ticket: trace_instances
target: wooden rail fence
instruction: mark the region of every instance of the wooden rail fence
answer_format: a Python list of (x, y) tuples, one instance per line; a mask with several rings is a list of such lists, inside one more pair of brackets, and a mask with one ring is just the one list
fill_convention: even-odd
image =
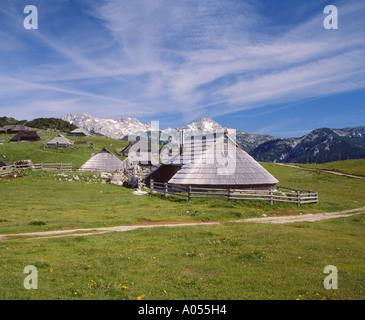
[(3, 176), (13, 172), (15, 170), (22, 170), (30, 168), (34, 170), (44, 170), (65, 171), (72, 171), (72, 163), (45, 163), (41, 162), (43, 163), (31, 164), (19, 164), (13, 163), (12, 165), (0, 167), (0, 176)]
[(300, 190), (277, 186), (275, 190), (270, 191), (258, 190), (252, 190), (232, 189), (228, 188), (224, 189), (202, 188), (197, 188), (189, 186), (184, 186), (169, 184), (168, 183), (154, 182), (151, 178), (150, 185), (150, 192), (163, 193), (166, 198), (169, 195), (174, 195), (184, 197), (186, 197), (190, 203), (192, 198), (211, 199), (223, 199), (229, 202), (232, 200), (250, 200), (269, 201), (271, 205), (275, 202), (283, 202), (294, 203), (300, 206), (303, 204), (318, 203), (318, 193), (313, 191)]
[[(163, 193), (165, 197), (172, 195), (186, 197), (190, 203), (192, 198), (211, 199), (223, 199), (229, 202), (232, 200), (250, 200), (269, 201), (271, 205), (275, 202), (281, 202), (296, 203), (299, 207), (303, 204), (318, 203), (318, 193), (313, 191), (301, 190), (278, 186), (277, 186), (275, 190), (268, 191), (264, 190), (248, 190), (224, 188), (220, 189), (206, 188), (175, 185), (166, 183), (156, 182), (151, 178), (150, 185), (150, 192)], [(35, 170), (73, 171), (72, 163), (42, 163), (44, 162), (36, 164), (17, 164), (15, 163), (9, 166), (0, 167), (0, 177), (11, 173), (15, 170), (31, 168)]]

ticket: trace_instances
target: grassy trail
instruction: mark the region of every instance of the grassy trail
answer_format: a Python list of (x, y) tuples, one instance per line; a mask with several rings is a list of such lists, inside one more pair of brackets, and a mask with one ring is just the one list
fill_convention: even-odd
[(141, 228), (177, 227), (196, 226), (207, 226), (225, 223), (255, 223), (278, 224), (283, 224), (297, 222), (310, 222), (326, 220), (330, 219), (348, 217), (360, 214), (365, 212), (365, 207), (337, 212), (317, 214), (308, 214), (297, 216), (271, 217), (254, 218), (241, 220), (237, 220), (222, 222), (186, 222), (164, 223), (157, 224), (151, 223), (144, 225), (107, 227), (101, 228), (88, 228), (64, 230), (35, 232), (12, 234), (0, 234), (0, 240), (6, 240), (18, 238), (30, 240), (53, 238), (72, 236), (87, 236), (112, 232), (124, 232), (134, 230)]
[(297, 167), (311, 169), (315, 169), (329, 171), (332, 173), (343, 173), (347, 175), (350, 175), (354, 177), (365, 177), (365, 159), (354, 159), (352, 160), (348, 160), (331, 162), (327, 163), (317, 164), (299, 164), (301, 163), (292, 164)]
[(304, 167), (297, 165), (282, 163), (277, 163), (277, 165), (278, 165), (295, 168), (317, 172), (323, 172), (347, 177), (361, 179), (365, 179), (365, 176), (360, 176), (348, 174), (342, 172), (334, 171), (323, 169), (310, 168)]

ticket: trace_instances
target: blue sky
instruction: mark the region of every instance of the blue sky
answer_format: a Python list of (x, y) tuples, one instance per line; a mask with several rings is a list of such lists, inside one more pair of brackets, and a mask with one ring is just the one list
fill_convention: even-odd
[[(145, 123), (159, 119), (161, 128), (183, 126), (202, 117), (211, 117), (222, 125), (252, 133), (263, 133), (282, 137), (301, 136), (313, 129), (323, 127), (338, 128), (365, 125), (365, 0), (332, 1), (262, 0), (107, 0), (103, 1), (79, 0), (2, 0), (0, 10), (0, 114), (28, 120), (38, 117), (59, 117), (66, 113), (88, 113), (96, 117), (135, 117)], [(339, 15), (339, 30), (327, 30), (323, 27), (324, 7), (329, 4), (336, 5)], [(25, 5), (35, 5), (38, 10), (38, 30), (26, 30), (23, 26)]]

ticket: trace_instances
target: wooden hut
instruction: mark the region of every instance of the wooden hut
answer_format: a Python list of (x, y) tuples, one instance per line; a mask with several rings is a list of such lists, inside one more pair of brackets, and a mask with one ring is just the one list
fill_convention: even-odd
[(69, 136), (90, 137), (92, 136), (89, 132), (82, 128), (78, 128), (74, 130), (67, 134)]
[(194, 160), (194, 156), (196, 158), (203, 157), (202, 154), (207, 152), (207, 150), (212, 150), (214, 143), (214, 139), (206, 139), (205, 135), (201, 133), (197, 133), (195, 143), (200, 140), (201, 144), (201, 148), (194, 148), (194, 140), (187, 141), (183, 141), (182, 137), (180, 137), (180, 144), (174, 146), (175, 150), (173, 155), (170, 156), (170, 150), (172, 154), (170, 147), (164, 146), (160, 151), (160, 156), (165, 158), (163, 162), (153, 167), (149, 173), (145, 175), (143, 179), (145, 184), (149, 186), (151, 178), (152, 179), (157, 182), (168, 182), (177, 172), (181, 170), (182, 166), (187, 164)]
[(51, 140), (45, 145), (48, 147), (67, 147), (72, 145), (74, 143), (68, 139), (61, 134), (58, 135), (58, 136)]
[(128, 145), (125, 148), (120, 151), (120, 155), (127, 156), (128, 156), (129, 151), (132, 146), (138, 142), (136, 141), (130, 141)]
[(37, 133), (36, 131), (29, 131), (23, 130), (21, 131), (20, 131), (14, 136), (10, 139), (10, 142), (35, 142), (40, 140), (40, 138)]
[[(167, 182), (171, 184), (195, 187), (218, 189), (223, 188), (250, 190), (273, 190), (279, 181), (275, 178), (246, 152), (229, 138), (224, 145), (213, 144), (213, 149), (209, 148), (198, 157), (194, 155), (192, 159), (189, 163), (183, 165), (179, 171)], [(220, 161), (217, 162), (216, 155), (220, 155)], [(228, 152), (229, 148), (235, 148), (233, 152)]]
[(143, 180), (146, 185), (150, 185), (150, 182), (152, 178), (154, 181), (166, 183), (182, 168), (182, 164), (162, 164), (162, 163), (153, 167), (151, 171), (143, 177)]
[(100, 152), (93, 156), (80, 167), (79, 171), (105, 172), (111, 172), (124, 169), (125, 165), (121, 160), (114, 155), (114, 154), (104, 147)]
[(157, 158), (158, 158), (160, 152), (159, 148), (154, 145), (149, 141), (138, 141), (134, 143), (133, 143), (129, 146), (128, 153), (128, 157), (132, 164), (136, 164), (142, 167), (147, 167), (151, 168), (153, 166), (152, 164), (153, 160), (152, 157)]
[(19, 132), (20, 131), (26, 131), (26, 129), (21, 125), (6, 125), (1, 128), (0, 129), (0, 134), (15, 134)]

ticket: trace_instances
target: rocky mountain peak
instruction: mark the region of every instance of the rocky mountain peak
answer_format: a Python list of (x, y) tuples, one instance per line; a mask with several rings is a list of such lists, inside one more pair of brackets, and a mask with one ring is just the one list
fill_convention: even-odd
[(202, 131), (204, 132), (209, 131), (220, 130), (224, 129), (222, 126), (215, 121), (210, 118), (200, 118), (198, 121), (194, 122), (193, 122), (182, 128), (180, 129), (185, 129), (195, 131)]

